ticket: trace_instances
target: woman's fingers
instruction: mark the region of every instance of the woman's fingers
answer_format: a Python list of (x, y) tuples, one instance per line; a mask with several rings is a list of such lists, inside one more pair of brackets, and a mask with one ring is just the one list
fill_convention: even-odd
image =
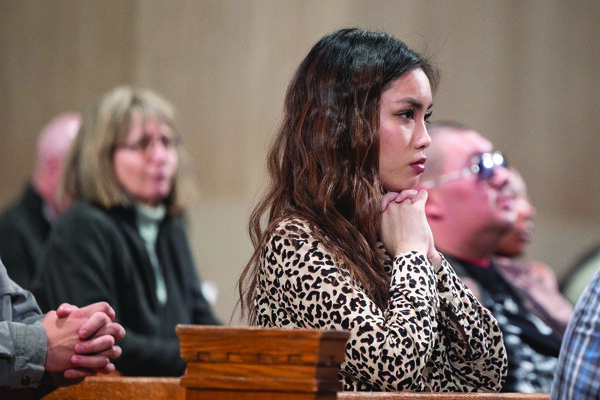
[(392, 192), (389, 192), (385, 193), (382, 199), (381, 210), (383, 212), (386, 210), (390, 202), (395, 201), (395, 200), (399, 195), (399, 193)]
[(382, 204), (381, 211), (383, 212), (387, 209), (388, 205), (392, 202), (400, 203), (408, 199), (414, 200), (418, 194), (417, 190), (413, 189), (409, 189), (399, 192), (401, 193), (393, 192), (388, 192), (383, 196), (382, 200)]
[(421, 202), (424, 204), (425, 204), (428, 198), (428, 193), (426, 190), (422, 189), (417, 192), (416, 190), (415, 196), (413, 199), (413, 203)]

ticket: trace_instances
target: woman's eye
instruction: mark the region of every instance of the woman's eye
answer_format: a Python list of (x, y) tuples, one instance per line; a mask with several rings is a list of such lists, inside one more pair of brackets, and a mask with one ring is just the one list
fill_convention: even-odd
[(398, 114), (401, 118), (410, 119), (414, 119), (415, 114), (414, 110), (411, 110), (407, 111), (401, 112)]
[(150, 147), (152, 143), (152, 139), (150, 137), (144, 136), (144, 137), (140, 139), (137, 143), (139, 148), (144, 151), (145, 151)]
[(432, 118), (433, 112), (431, 111), (429, 111), (425, 114), (424, 119), (426, 123), (430, 122), (431, 116)]

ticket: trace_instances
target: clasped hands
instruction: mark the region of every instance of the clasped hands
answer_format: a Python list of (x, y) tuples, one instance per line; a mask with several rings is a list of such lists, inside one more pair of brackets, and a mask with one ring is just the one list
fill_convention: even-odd
[(426, 190), (407, 189), (400, 192), (388, 192), (383, 196), (381, 208), (382, 216), (379, 236), (384, 246), (390, 255), (395, 256), (408, 251), (415, 250), (424, 253), (437, 271), (441, 267), (441, 256), (434, 246), (433, 234), (426, 218), (425, 207), (428, 194)]
[(107, 302), (99, 302), (81, 308), (65, 303), (60, 306), (57, 310), (48, 312), (42, 321), (42, 325), (46, 331), (48, 339), (48, 349), (45, 367), (46, 371), (64, 371), (63, 376), (68, 379), (76, 379), (97, 374), (108, 374), (116, 370), (111, 360), (121, 356), (121, 348), (115, 344), (117, 340), (123, 339), (125, 335), (125, 329), (119, 324), (114, 322), (115, 312)]

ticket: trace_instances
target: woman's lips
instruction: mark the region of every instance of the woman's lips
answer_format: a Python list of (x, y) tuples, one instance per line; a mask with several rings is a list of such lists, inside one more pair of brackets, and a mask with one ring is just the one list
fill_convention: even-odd
[(425, 168), (426, 158), (422, 158), (417, 161), (410, 164), (411, 168), (417, 173), (420, 174), (424, 172), (425, 170)]

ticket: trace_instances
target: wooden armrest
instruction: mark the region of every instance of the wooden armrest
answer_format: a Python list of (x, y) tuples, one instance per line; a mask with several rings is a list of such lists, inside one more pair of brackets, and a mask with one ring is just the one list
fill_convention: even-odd
[(102, 400), (107, 399), (132, 400), (165, 400), (169, 399), (178, 400), (185, 400), (185, 390), (180, 384), (180, 378), (154, 377), (143, 377), (95, 376), (86, 378), (84, 381), (78, 384), (66, 387), (61, 387), (42, 397), (43, 400)]

